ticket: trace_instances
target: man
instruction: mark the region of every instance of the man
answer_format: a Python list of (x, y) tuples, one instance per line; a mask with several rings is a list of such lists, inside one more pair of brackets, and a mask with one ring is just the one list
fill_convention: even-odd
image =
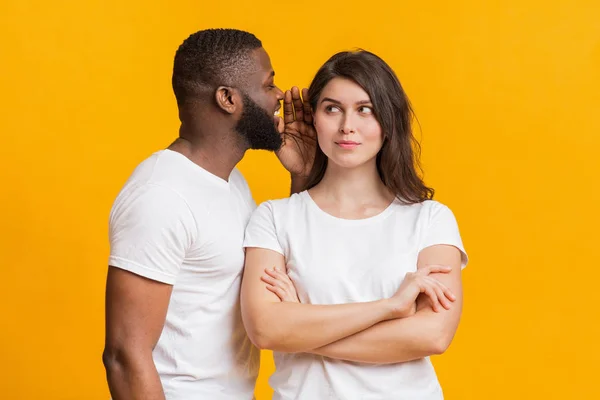
[(249, 148), (276, 151), (282, 163), (292, 174), (292, 190), (297, 192), (312, 162), (305, 155), (311, 153), (315, 134), (310, 122), (308, 103), (301, 100), (297, 88), (284, 94), (285, 125), (276, 114), (284, 95), (274, 84), (274, 73), (268, 56), (259, 40), (250, 33), (229, 29), (216, 29), (197, 32), (184, 41), (176, 53), (172, 80), (181, 122), (179, 137), (169, 148), (155, 153), (136, 168), (115, 201), (110, 216), (110, 254), (106, 293), (106, 342), (103, 356), (109, 387), (114, 400), (155, 399), (181, 400), (185, 399), (236, 400), (252, 399), (259, 363), (259, 353), (249, 342), (242, 324), (239, 303), (239, 293), (244, 257), (242, 245), (245, 227), (255, 205), (245, 180), (235, 167)]

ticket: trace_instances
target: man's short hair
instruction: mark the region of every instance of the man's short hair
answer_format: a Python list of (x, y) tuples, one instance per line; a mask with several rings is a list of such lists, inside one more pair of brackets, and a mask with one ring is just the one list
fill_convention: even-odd
[(233, 29), (207, 29), (192, 34), (181, 44), (175, 55), (172, 82), (174, 92), (179, 105), (198, 96), (204, 90), (210, 89), (214, 90), (219, 86), (235, 86), (244, 71), (252, 61), (250, 54), (252, 50), (262, 47), (262, 42), (252, 34), (244, 31)]

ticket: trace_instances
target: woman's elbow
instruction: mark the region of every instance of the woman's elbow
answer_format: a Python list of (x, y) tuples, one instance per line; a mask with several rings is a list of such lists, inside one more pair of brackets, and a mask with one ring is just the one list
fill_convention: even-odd
[(262, 307), (242, 307), (242, 318), (247, 335), (250, 340), (258, 349), (263, 350), (281, 351), (287, 348), (287, 343), (291, 335), (291, 327), (286, 323), (286, 319), (282, 321), (280, 309), (270, 304), (268, 306)]
[(293, 352), (292, 346), (288, 339), (290, 335), (286, 334), (282, 329), (273, 328), (272, 326), (264, 326), (262, 327), (252, 326), (252, 328), (246, 330), (250, 340), (254, 345), (256, 347), (261, 350), (266, 350), (288, 352)]
[(440, 355), (445, 353), (449, 348), (454, 336), (454, 332), (445, 332), (442, 330), (440, 330), (430, 338), (430, 351), (432, 355)]
[(256, 329), (247, 329), (247, 333), (250, 340), (254, 345), (256, 347), (261, 350), (273, 350), (274, 345), (274, 341), (272, 337), (268, 333), (260, 331)]
[(246, 331), (248, 337), (255, 347), (261, 350), (273, 350), (277, 342), (277, 333), (268, 322), (253, 318), (244, 318), (244, 324)]

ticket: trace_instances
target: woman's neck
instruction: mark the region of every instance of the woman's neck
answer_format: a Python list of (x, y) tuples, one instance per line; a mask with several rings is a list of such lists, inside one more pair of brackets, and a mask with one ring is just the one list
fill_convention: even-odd
[(325, 211), (342, 218), (360, 218), (375, 215), (387, 208), (395, 196), (382, 182), (377, 170), (375, 159), (371, 162), (352, 169), (340, 167), (330, 162), (323, 177), (319, 184), (309, 190), (311, 196), (316, 203)]

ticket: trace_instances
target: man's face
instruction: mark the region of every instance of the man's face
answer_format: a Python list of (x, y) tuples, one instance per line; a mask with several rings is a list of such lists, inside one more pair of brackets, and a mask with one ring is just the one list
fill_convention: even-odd
[(276, 122), (279, 117), (274, 115), (280, 110), (280, 102), (283, 98), (283, 92), (274, 85), (274, 72), (268, 55), (262, 47), (251, 52), (255, 63), (248, 76), (246, 91), (243, 95), (243, 109), (242, 114), (236, 126), (236, 130), (245, 138), (252, 149), (276, 150), (281, 147), (282, 141), (276, 126)]

